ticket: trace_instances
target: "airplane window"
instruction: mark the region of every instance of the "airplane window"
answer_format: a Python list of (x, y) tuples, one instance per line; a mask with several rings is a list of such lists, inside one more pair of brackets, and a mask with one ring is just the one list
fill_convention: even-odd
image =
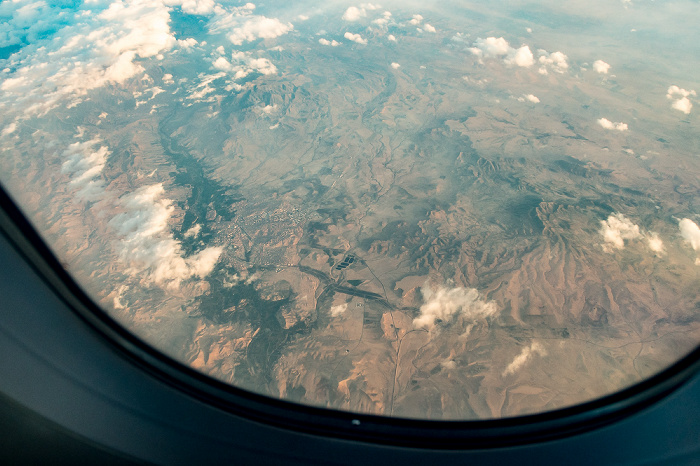
[(700, 339), (700, 162), (697, 75), (700, 3), (689, 0), (662, 2), (628, 0), (487, 2), (390, 0), (379, 3), (270, 1), (263, 4), (206, 0), (155, 0), (71, 2), (16, 1), (0, 3), (0, 180), (71, 276), (114, 320), (157, 350), (215, 379), (269, 397), (338, 410), (412, 419), (469, 420), (509, 418), (574, 406), (630, 387), (664, 370), (696, 348)]

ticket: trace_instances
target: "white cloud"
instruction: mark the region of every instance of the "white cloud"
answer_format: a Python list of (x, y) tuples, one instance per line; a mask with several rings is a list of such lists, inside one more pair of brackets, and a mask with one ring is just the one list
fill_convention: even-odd
[(235, 28), (228, 36), (229, 40), (235, 45), (241, 45), (245, 42), (249, 42), (258, 39), (270, 39), (278, 37), (287, 33), (293, 29), (292, 23), (282, 23), (278, 18), (268, 18), (264, 16), (255, 16), (246, 21), (242, 26)]
[(359, 20), (367, 15), (365, 8), (359, 8), (354, 6), (350, 6), (345, 12), (342, 17), (343, 20), (353, 22)]
[(93, 139), (85, 142), (77, 142), (70, 145), (62, 154), (65, 160), (62, 165), (61, 172), (70, 175), (71, 179), (69, 185), (73, 188), (78, 190), (77, 195), (78, 198), (90, 201), (99, 199), (104, 193), (104, 181), (100, 178), (109, 152), (107, 146), (102, 146), (93, 151), (93, 147), (100, 143), (99, 139)]
[(694, 222), (687, 218), (685, 218), (679, 221), (679, 227), (681, 235), (686, 242), (698, 253), (698, 255), (695, 261), (695, 265), (700, 265), (700, 227)]
[(626, 123), (620, 122), (615, 123), (605, 118), (597, 119), (597, 123), (602, 127), (609, 130), (626, 131), (628, 130), (628, 126)]
[(479, 57), (490, 58), (503, 58), (505, 63), (509, 65), (514, 65), (522, 67), (531, 67), (535, 62), (534, 57), (528, 45), (523, 45), (517, 49), (511, 47), (507, 41), (502, 37), (489, 37), (485, 39), (479, 38), (474, 42), (473, 46), (469, 49), (471, 53)]
[(348, 303), (343, 303), (343, 304), (332, 306), (330, 310), (330, 313), (332, 317), (337, 317), (341, 315), (346, 311), (348, 307)]
[(180, 6), (183, 12), (196, 15), (207, 15), (212, 13), (216, 5), (213, 0), (165, 0), (164, 3), (170, 6)]
[(539, 50), (538, 52), (540, 56), (538, 61), (542, 66), (539, 71), (542, 74), (547, 74), (547, 67), (549, 67), (558, 73), (563, 73), (567, 70), (569, 66), (567, 61), (568, 57), (560, 51), (549, 53), (544, 50)]
[(528, 67), (532, 66), (535, 62), (534, 57), (531, 51), (527, 45), (523, 45), (518, 49), (509, 51), (508, 57), (505, 59), (505, 63), (511, 65), (516, 65), (522, 67)]
[(690, 113), (692, 109), (692, 104), (687, 97), (683, 97), (676, 100), (672, 104), (672, 108), (680, 111), (686, 114)]
[(530, 346), (522, 349), (522, 350), (505, 369), (502, 375), (505, 376), (513, 374), (519, 370), (523, 365), (535, 355), (545, 356), (547, 353), (543, 346), (538, 342), (532, 342)]
[(607, 74), (611, 66), (607, 63), (601, 60), (597, 60), (593, 63), (593, 67), (596, 72), (603, 74)]
[(344, 35), (345, 38), (359, 44), (365, 45), (367, 44), (367, 40), (363, 38), (360, 34), (356, 34), (348, 32), (347, 31)]
[(163, 198), (164, 190), (162, 183), (145, 186), (119, 199), (118, 206), (122, 211), (110, 220), (109, 225), (115, 229), (121, 239), (119, 243), (119, 257), (127, 266), (126, 273), (135, 277), (143, 277), (146, 282), (173, 289), (177, 289), (182, 281), (197, 277), (201, 279), (211, 273), (223, 250), (221, 247), (209, 247), (189, 257), (185, 257), (180, 243), (173, 238), (172, 234), (168, 229), (174, 209), (171, 200)]
[(534, 103), (539, 103), (540, 101), (540, 99), (532, 94), (525, 94), (527, 95), (523, 95), (523, 98), (528, 101)]
[(485, 39), (477, 38), (472, 48), (469, 49), (473, 54), (482, 57), (482, 56), (488, 58), (503, 56), (507, 55), (512, 48), (503, 37), (497, 38), (493, 37), (489, 37)]
[(416, 26), (420, 24), (423, 20), (424, 19), (422, 15), (418, 14), (413, 14), (411, 20), (409, 20), (409, 23)]
[[(109, 84), (121, 84), (143, 72), (144, 68), (140, 64), (141, 59), (160, 56), (163, 52), (174, 47), (177, 43), (169, 28), (169, 9), (162, 1), (150, 0), (128, 2), (114, 2), (106, 9), (99, 11), (99, 5), (82, 5), (83, 11), (63, 11), (59, 14), (51, 10), (36, 10), (42, 14), (31, 19), (52, 33), (45, 38), (38, 37), (13, 56), (14, 70), (6, 76), (0, 88), (3, 92), (0, 98), (4, 106), (13, 108), (25, 116), (42, 115), (71, 98), (74, 104), (90, 90)], [(16, 9), (15, 14), (22, 10), (18, 2), (2, 2), (3, 6)]]
[[(213, 68), (233, 74), (233, 79), (243, 79), (251, 73), (256, 72), (266, 75), (271, 75), (277, 73), (277, 68), (269, 59), (261, 57), (255, 58), (252, 56), (252, 52), (233, 52), (231, 56), (232, 60), (230, 61), (223, 57), (217, 58), (213, 63)], [(221, 77), (221, 75), (212, 75), (210, 79), (202, 82), (199, 87)]]
[(399, 63), (393, 62), (392, 61), (391, 66), (394, 69), (398, 69), (401, 65)]
[(680, 111), (686, 114), (690, 113), (692, 109), (692, 104), (689, 98), (698, 96), (695, 90), (687, 90), (672, 84), (667, 91), (667, 98), (674, 101), (672, 103), (672, 108)]
[(625, 245), (624, 240), (640, 239), (643, 236), (638, 225), (634, 224), (621, 213), (609, 215), (608, 219), (600, 222), (602, 227), (600, 231), (606, 244), (605, 247), (608, 252), (610, 248), (623, 249)]
[(13, 122), (4, 127), (0, 135), (4, 137), (9, 135), (15, 132), (17, 128), (17, 123)]
[(318, 42), (322, 45), (326, 46), (330, 46), (335, 47), (340, 45), (340, 43), (335, 40), (330, 41), (324, 38), (320, 38)]
[(435, 326), (437, 320), (450, 321), (455, 315), (460, 315), (470, 320), (475, 320), (493, 315), (497, 310), (495, 303), (483, 301), (476, 289), (463, 287), (449, 288), (438, 286), (434, 290), (427, 282), (421, 289), (424, 303), (420, 308), (420, 316), (413, 320), (414, 327), (432, 330)]
[(309, 16), (301, 14), (296, 17), (301, 21), (307, 21), (309, 18)]
[(647, 241), (649, 249), (654, 252), (658, 255), (663, 255), (665, 248), (663, 242), (659, 237), (657, 233), (651, 233), (647, 235)]
[(201, 227), (202, 228), (200, 224), (196, 224), (190, 228), (184, 233), (183, 237), (186, 238), (194, 238), (196, 239), (199, 235), (201, 231)]
[(426, 23), (423, 27), (424, 30), (431, 33), (436, 33), (436, 28), (431, 25)]
[(394, 35), (390, 34), (387, 37), (388, 40), (391, 41), (396, 41), (396, 37)]

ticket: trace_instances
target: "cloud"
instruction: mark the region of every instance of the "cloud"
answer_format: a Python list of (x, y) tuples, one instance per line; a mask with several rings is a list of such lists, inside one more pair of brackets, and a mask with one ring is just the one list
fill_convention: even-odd
[(672, 101), (672, 108), (688, 115), (691, 111), (693, 106), (689, 98), (690, 96), (694, 97), (698, 96), (695, 90), (689, 90), (683, 89), (675, 85), (673, 85), (668, 88), (667, 93), (667, 98)]
[(481, 57), (492, 58), (507, 55), (512, 48), (503, 37), (498, 38), (492, 37), (485, 38), (487, 39), (478, 38), (473, 45), (473, 47), (469, 49), (474, 55)]
[(396, 41), (396, 37), (394, 35), (390, 34), (387, 37), (388, 40), (390, 41), (394, 41), (394, 42)]
[(535, 355), (545, 356), (547, 353), (543, 346), (538, 342), (532, 342), (530, 346), (522, 349), (522, 350), (506, 368), (502, 375), (505, 376), (513, 374), (519, 370), (523, 365)]
[(524, 94), (516, 100), (523, 102), (528, 101), (532, 103), (539, 103), (540, 99), (532, 94)]
[(213, 0), (165, 0), (164, 3), (170, 6), (180, 6), (183, 12), (195, 15), (207, 15), (213, 13), (215, 8), (216, 4)]
[(626, 131), (628, 130), (628, 124), (620, 122), (615, 123), (605, 118), (597, 119), (597, 123), (602, 127), (609, 130)]
[(398, 69), (401, 65), (399, 63), (393, 62), (392, 61), (391, 66), (394, 69)]
[(341, 315), (346, 311), (348, 307), (348, 303), (343, 303), (343, 304), (332, 306), (330, 310), (330, 313), (332, 317), (337, 317)]
[(283, 35), (294, 29), (292, 23), (282, 23), (278, 18), (268, 18), (264, 16), (255, 16), (246, 21), (242, 26), (235, 28), (228, 36), (229, 40), (235, 45), (241, 45), (245, 42), (250, 42), (259, 39), (272, 39)]
[(597, 60), (593, 63), (593, 67), (596, 72), (603, 74), (607, 74), (611, 66), (607, 63), (601, 60)]
[(186, 238), (194, 238), (196, 239), (199, 235), (201, 231), (201, 227), (202, 228), (200, 224), (196, 224), (190, 228), (184, 233), (183, 237)]
[(417, 26), (418, 25), (424, 20), (423, 16), (419, 14), (413, 14), (411, 20), (409, 20), (409, 24)]
[(435, 326), (437, 320), (449, 321), (459, 314), (469, 320), (475, 320), (493, 315), (497, 310), (495, 303), (483, 301), (476, 289), (463, 287), (449, 288), (438, 286), (434, 289), (427, 283), (421, 289), (424, 303), (420, 308), (420, 315), (413, 322), (414, 327), (432, 330)]
[(638, 225), (634, 224), (622, 214), (617, 213), (609, 216), (608, 219), (600, 222), (602, 227), (600, 232), (603, 236), (607, 248), (612, 247), (618, 249), (623, 249), (625, 245), (625, 240), (639, 239), (643, 236)]
[(365, 8), (359, 8), (354, 6), (350, 6), (345, 12), (342, 17), (343, 20), (353, 22), (359, 20), (367, 15)]
[[(256, 72), (265, 75), (271, 75), (277, 73), (277, 68), (269, 59), (261, 57), (256, 58), (252, 56), (252, 52), (233, 52), (230, 61), (223, 57), (217, 58), (213, 63), (213, 68), (233, 74), (233, 79), (241, 79), (246, 77), (251, 73)], [(208, 81), (204, 81), (200, 84), (200, 88), (205, 83), (207, 84), (221, 75), (213, 75)]]
[(146, 282), (172, 289), (177, 289), (182, 281), (197, 277), (201, 279), (211, 273), (223, 250), (221, 247), (209, 247), (188, 257), (184, 257), (181, 243), (175, 240), (168, 228), (174, 211), (172, 201), (163, 197), (164, 189), (162, 183), (142, 187), (120, 198), (117, 204), (122, 212), (116, 215), (109, 221), (109, 225), (115, 229), (120, 238), (118, 245), (120, 260), (127, 265), (126, 273), (132, 276), (144, 278)]
[(15, 132), (17, 128), (17, 126), (16, 122), (13, 122), (5, 126), (0, 134), (3, 137), (7, 136)]
[(615, 249), (624, 249), (626, 241), (644, 239), (646, 240), (647, 247), (658, 256), (665, 254), (665, 247), (663, 242), (656, 232), (641, 231), (640, 227), (629, 220), (622, 214), (616, 213), (609, 216), (608, 219), (600, 222), (602, 227), (599, 233), (603, 236), (604, 242), (603, 249), (607, 252), (611, 252)]
[(78, 190), (77, 197), (84, 200), (93, 201), (98, 199), (104, 195), (104, 181), (100, 178), (105, 165), (107, 157), (110, 152), (106, 146), (100, 146), (97, 150), (93, 150), (93, 147), (99, 144), (100, 140), (96, 138), (88, 141), (72, 143), (62, 154), (65, 160), (62, 165), (61, 172), (72, 177), (69, 184), (72, 188)]
[[(109, 84), (121, 84), (142, 73), (144, 69), (139, 62), (143, 58), (155, 57), (178, 45), (169, 27), (169, 9), (162, 1), (150, 0), (129, 2), (113, 2), (108, 8), (100, 10), (100, 4), (82, 5), (83, 10), (61, 10), (60, 14), (50, 9), (35, 9), (32, 22), (44, 24), (45, 34), (40, 37), (33, 37), (31, 42), (14, 54), (12, 71), (6, 73), (0, 88), (3, 92), (0, 98), (6, 113), (9, 106), (26, 117), (44, 114), (60, 105), (68, 98), (76, 102), (90, 90)], [(20, 17), (23, 6), (18, 2), (3, 2), (2, 7), (14, 9), (13, 17)]]
[(507, 65), (514, 65), (522, 67), (531, 67), (535, 62), (534, 57), (528, 45), (523, 45), (517, 49), (511, 47), (507, 41), (502, 37), (489, 37), (485, 39), (478, 38), (469, 50), (473, 54), (479, 57), (490, 58), (502, 58)]
[(658, 255), (663, 255), (665, 248), (663, 242), (656, 233), (651, 233), (646, 236), (649, 249), (654, 252)]
[(549, 53), (544, 50), (538, 50), (539, 57), (538, 62), (542, 65), (539, 69), (540, 74), (548, 74), (548, 67), (560, 74), (568, 70), (569, 66), (567, 61), (568, 57), (560, 51)]
[(426, 23), (423, 27), (424, 30), (431, 33), (436, 33), (436, 28), (431, 25)]
[(360, 34), (356, 34), (348, 32), (347, 31), (344, 35), (345, 38), (359, 44), (365, 45), (367, 44), (367, 40), (362, 38)]
[(686, 242), (698, 253), (698, 255), (695, 261), (695, 265), (700, 265), (700, 227), (690, 219), (685, 218), (679, 221), (679, 227), (681, 235)]
[(527, 45), (523, 45), (518, 49), (513, 51), (509, 51), (508, 57), (504, 60), (506, 64), (512, 65), (516, 65), (522, 67), (530, 67), (535, 63), (533, 54)]
[(322, 45), (326, 46), (330, 46), (335, 47), (340, 45), (340, 43), (335, 40), (330, 41), (324, 38), (320, 38), (318, 42)]

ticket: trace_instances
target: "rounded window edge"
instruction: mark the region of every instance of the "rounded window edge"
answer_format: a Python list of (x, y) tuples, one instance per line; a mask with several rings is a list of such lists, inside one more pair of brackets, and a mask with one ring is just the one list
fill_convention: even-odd
[(127, 360), (137, 369), (177, 390), (229, 414), (267, 425), (312, 435), (400, 447), (465, 450), (506, 447), (541, 442), (570, 436), (612, 423), (644, 410), (674, 391), (700, 370), (700, 346), (662, 371), (636, 384), (605, 396), (573, 406), (540, 413), (514, 417), (464, 421), (426, 420), (357, 413), (296, 403), (259, 394), (225, 383), (196, 370), (168, 356), (142, 340), (115, 321), (83, 291), (61, 264), (5, 190), (0, 185), (0, 232), (33, 269), (52, 292), (114, 351)]

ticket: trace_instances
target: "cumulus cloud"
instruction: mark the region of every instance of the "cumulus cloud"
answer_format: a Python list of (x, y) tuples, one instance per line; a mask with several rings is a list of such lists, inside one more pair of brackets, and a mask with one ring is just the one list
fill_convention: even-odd
[(695, 265), (700, 265), (700, 227), (694, 222), (687, 218), (685, 218), (679, 221), (679, 227), (681, 235), (687, 244), (688, 243), (698, 255), (695, 261)]
[(394, 69), (398, 69), (401, 65), (399, 63), (393, 62), (392, 61), (391, 66)]
[(601, 60), (597, 60), (593, 63), (593, 67), (596, 72), (603, 74), (607, 74), (611, 66), (607, 63)]
[(528, 67), (532, 66), (535, 62), (534, 57), (528, 45), (524, 45), (517, 49), (513, 51), (509, 51), (509, 53), (505, 60), (505, 63), (511, 65), (516, 65), (522, 67)]
[(180, 6), (183, 12), (195, 15), (207, 15), (213, 13), (216, 3), (212, 0), (165, 0), (164, 3), (170, 6)]
[[(232, 52), (231, 61), (223, 57), (219, 57), (213, 62), (213, 68), (232, 74), (234, 79), (241, 79), (246, 77), (251, 73), (256, 72), (265, 75), (271, 75), (276, 73), (277, 69), (273, 63), (268, 59), (263, 57), (254, 57), (251, 52), (239, 52)], [(220, 75), (215, 75), (211, 77), (216, 79)]]
[(623, 249), (625, 245), (625, 240), (639, 239), (643, 236), (638, 225), (634, 224), (622, 214), (618, 213), (609, 216), (608, 219), (600, 222), (602, 227), (600, 231), (608, 248), (610, 247), (618, 249)]
[(77, 189), (77, 197), (84, 200), (92, 201), (100, 198), (104, 193), (104, 180), (101, 179), (101, 175), (106, 162), (107, 157), (110, 152), (106, 146), (101, 146), (96, 150), (92, 149), (100, 143), (100, 139), (93, 139), (85, 142), (77, 142), (70, 145), (63, 153), (64, 160), (61, 171), (62, 173), (67, 174), (71, 177), (69, 184), (73, 189)]
[(394, 42), (396, 41), (396, 37), (394, 35), (390, 34), (387, 37), (388, 40), (390, 41), (394, 41)]
[(539, 103), (540, 99), (532, 94), (524, 94), (516, 100), (523, 102), (528, 101), (532, 103)]
[(628, 124), (620, 122), (615, 123), (605, 118), (597, 119), (597, 123), (602, 127), (609, 130), (626, 131), (628, 130)]
[(485, 38), (487, 39), (478, 38), (469, 50), (476, 56), (489, 58), (503, 56), (507, 55), (512, 48), (503, 37), (498, 38), (492, 37)]
[(335, 40), (332, 40), (330, 41), (324, 38), (322, 38), (317, 41), (322, 45), (335, 47), (340, 45), (340, 43)]
[(523, 349), (505, 369), (502, 375), (505, 376), (513, 374), (516, 372), (535, 355), (545, 356), (547, 353), (543, 346), (538, 342), (532, 342), (530, 346)]
[(332, 317), (337, 317), (341, 315), (346, 311), (348, 307), (348, 303), (343, 303), (343, 304), (332, 306), (330, 310), (330, 313)]
[(222, 247), (209, 247), (189, 257), (185, 257), (180, 243), (174, 239), (168, 227), (174, 210), (172, 201), (163, 197), (164, 189), (162, 184), (147, 185), (119, 199), (118, 206), (122, 212), (113, 217), (108, 224), (116, 230), (120, 238), (118, 246), (120, 260), (127, 265), (126, 272), (135, 277), (143, 277), (146, 282), (173, 289), (178, 287), (182, 281), (196, 277), (204, 278), (212, 271), (222, 252)]
[(507, 41), (502, 37), (489, 37), (485, 39), (478, 38), (469, 50), (473, 54), (481, 58), (503, 58), (504, 62), (509, 65), (513, 65), (523, 67), (531, 67), (535, 62), (534, 57), (528, 45), (523, 45), (517, 49), (511, 47)]
[(349, 7), (343, 14), (343, 19), (346, 21), (356, 21), (367, 16), (367, 10), (377, 10), (381, 7), (372, 3), (362, 3), (359, 7), (353, 6)]
[(196, 224), (190, 228), (184, 233), (183, 237), (186, 238), (197, 238), (201, 232), (201, 228), (202, 228), (200, 224)]
[(568, 61), (568, 57), (560, 51), (549, 53), (544, 50), (539, 50), (538, 53), (540, 55), (538, 61), (541, 66), (538, 71), (542, 74), (548, 74), (548, 68), (560, 74), (565, 72), (569, 69)]
[(367, 44), (367, 40), (363, 38), (360, 34), (351, 33), (347, 31), (344, 35), (345, 38), (351, 41), (355, 42), (359, 44), (365, 45)]
[(475, 320), (493, 315), (497, 310), (495, 303), (482, 300), (479, 293), (476, 289), (463, 287), (449, 288), (441, 286), (434, 288), (426, 283), (421, 289), (424, 303), (420, 308), (420, 315), (413, 322), (414, 327), (431, 330), (436, 326), (436, 320), (449, 321), (459, 314), (469, 320)]
[(672, 108), (688, 115), (691, 111), (693, 106), (689, 98), (691, 96), (696, 98), (697, 94), (695, 90), (687, 90), (672, 84), (667, 91), (667, 98), (672, 101)]
[(436, 33), (436, 29), (435, 27), (431, 25), (426, 23), (423, 27), (423, 31), (424, 30), (431, 33)]
[(413, 14), (411, 20), (409, 20), (409, 24), (416, 25), (414, 26), (420, 25), (420, 24), (423, 20), (424, 19), (422, 15), (418, 14)]
[(600, 222), (602, 227), (599, 232), (603, 237), (604, 242), (603, 249), (607, 252), (611, 252), (615, 249), (624, 249), (626, 241), (645, 239), (648, 248), (658, 256), (665, 254), (665, 247), (663, 242), (656, 232), (642, 231), (639, 226), (635, 224), (622, 214), (616, 213), (609, 216), (608, 219)]
[(235, 28), (228, 36), (229, 40), (235, 45), (241, 45), (245, 42), (250, 42), (259, 39), (272, 39), (283, 35), (294, 29), (292, 23), (284, 23), (276, 18), (268, 18), (264, 16), (254, 16), (246, 21), (242, 26)]

